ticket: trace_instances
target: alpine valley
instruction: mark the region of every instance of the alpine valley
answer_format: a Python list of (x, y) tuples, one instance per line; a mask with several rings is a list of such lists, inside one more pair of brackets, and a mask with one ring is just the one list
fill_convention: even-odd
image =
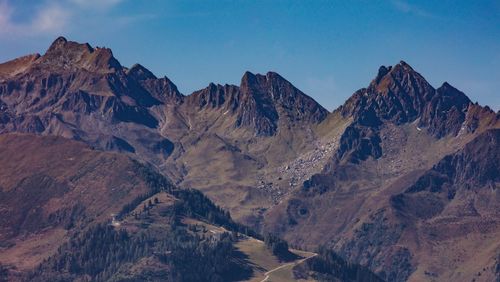
[(44, 55), (32, 54), (0, 64), (0, 281), (438, 281), (500, 281), (500, 113), (471, 101), (466, 95), (446, 82), (436, 89), (404, 60), (393, 66), (381, 66), (367, 86), (355, 92), (344, 104), (331, 113), (274, 71), (263, 74), (243, 73), (240, 85), (212, 84), (185, 96), (168, 77), (157, 77), (142, 65), (122, 66), (110, 49), (73, 42), (62, 37), (55, 39)]

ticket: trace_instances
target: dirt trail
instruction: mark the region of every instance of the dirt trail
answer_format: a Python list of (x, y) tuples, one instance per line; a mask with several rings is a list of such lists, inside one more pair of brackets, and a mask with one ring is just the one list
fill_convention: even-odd
[(294, 265), (292, 266), (298, 265), (311, 258), (317, 256), (317, 255), (315, 252), (314, 254), (308, 257), (301, 259), (301, 260), (285, 264), (275, 268), (265, 273), (265, 278), (259, 282), (264, 282), (268, 280), (269, 279), (271, 274), (276, 271), (286, 267), (289, 266)]

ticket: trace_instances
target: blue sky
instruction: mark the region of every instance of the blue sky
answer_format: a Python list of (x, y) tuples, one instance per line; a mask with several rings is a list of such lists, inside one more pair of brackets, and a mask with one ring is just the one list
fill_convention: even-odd
[(374, 76), (380, 65), (392, 65), (404, 60), (423, 75), (433, 86), (438, 87), (446, 81), (465, 92), (473, 101), (500, 110), (500, 1), (421, 1), (399, 0), (376, 1), (278, 0), (257, 1), (229, 0), (205, 1), (184, 0), (180, 1), (168, 0), (0, 0), (0, 61), (35, 52), (43, 53), (52, 41), (60, 34), (69, 39), (112, 48), (115, 56), (125, 67), (139, 62), (159, 76), (168, 76), (185, 95), (206, 86), (209, 82), (238, 84), (246, 69), (256, 73), (276, 71), (330, 110), (340, 105), (356, 90), (367, 85)]

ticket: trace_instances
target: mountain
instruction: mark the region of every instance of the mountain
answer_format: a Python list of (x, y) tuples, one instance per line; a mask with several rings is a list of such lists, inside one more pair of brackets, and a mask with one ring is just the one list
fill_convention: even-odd
[[(332, 156), (322, 170), (308, 178), (288, 199), (269, 212), (265, 221), (269, 229), (282, 235), (293, 243), (311, 247), (320, 244), (327, 244), (345, 258), (367, 266), (388, 281), (418, 281), (437, 280), (444, 281), (493, 279), (494, 259), (500, 250), (498, 244), (498, 215), (493, 211), (497, 209), (498, 172), (493, 168), (498, 161), (499, 147), (494, 136), (500, 125), (499, 114), (473, 103), (461, 92), (446, 83), (436, 90), (407, 64), (402, 62), (394, 67), (381, 67), (376, 77), (367, 88), (360, 89), (331, 115), (337, 115), (352, 121), (342, 134)], [(468, 189), (484, 192), (483, 201), (476, 201), (466, 195)], [(445, 216), (446, 206), (466, 213)], [(474, 245), (467, 243), (469, 239), (482, 237), (482, 242)], [(469, 219), (465, 210), (482, 210)], [(447, 225), (462, 228), (461, 232), (448, 230)], [(474, 257), (474, 252), (481, 252), (480, 257)], [(433, 226), (432, 233), (427, 230), (428, 226)], [(489, 226), (482, 230), (476, 226)], [(444, 246), (461, 246), (453, 249)], [(453, 231), (456, 237), (448, 236)], [(446, 255), (439, 253), (447, 249)]]
[(265, 75), (255, 74), (247, 72), (242, 76), (240, 87), (227, 85), (223, 86), (219, 85), (211, 84), (206, 88), (196, 92), (188, 97), (189, 104), (199, 108), (199, 110), (208, 109), (223, 109), (225, 114), (229, 114), (235, 116), (235, 120), (234, 127), (252, 127), (256, 135), (269, 136), (276, 135), (280, 125), (284, 126), (300, 122), (318, 123), (325, 119), (328, 112), (311, 98), (306, 95), (296, 88), (277, 73), (270, 72)]
[[(262, 215), (262, 207), (271, 205), (277, 198), (269, 195), (278, 191), (266, 184), (272, 182), (266, 178), (276, 181), (274, 173), (284, 162), (293, 160), (306, 148), (312, 150), (316, 137), (311, 130), (327, 117), (328, 112), (311, 98), (300, 91), (279, 75), (271, 72), (264, 75), (254, 74), (247, 72), (242, 77), (240, 86), (211, 84), (207, 87), (193, 93), (185, 98), (185, 102), (176, 109), (187, 128), (180, 130), (178, 124), (172, 122), (162, 127), (162, 132), (178, 144), (166, 166), (178, 168), (178, 183), (182, 186), (196, 187), (230, 210), (237, 219), (256, 227), (256, 219)], [(255, 189), (260, 184), (262, 189)]]
[[(323, 250), (313, 257), (310, 252), (285, 268), (288, 279), (349, 279), (353, 277), (391, 281), (453, 281), (462, 280), (491, 281), (496, 277), (500, 252), (498, 241), (498, 134), (500, 114), (471, 101), (465, 94), (446, 82), (436, 89), (404, 60), (393, 66), (381, 66), (368, 86), (357, 91), (338, 109), (329, 112), (277, 73), (257, 74), (245, 72), (239, 86), (211, 83), (205, 88), (184, 96), (167, 76), (159, 78), (141, 64), (123, 67), (110, 50), (57, 38), (44, 55), (30, 55), (0, 64), (0, 137), (17, 141), (6, 141), (5, 165), (15, 158), (16, 142), (28, 148), (23, 164), (28, 175), (10, 177), (20, 165), (13, 161), (0, 185), (6, 196), (1, 210), (9, 212), (3, 224), (2, 241), (23, 242), (28, 234), (63, 229), (66, 224), (72, 228), (61, 233), (68, 245), (52, 244), (45, 264), (29, 249), (30, 243), (19, 243), (20, 248), (7, 244), (10, 252), (25, 252), (24, 262), (31, 267), (37, 264), (48, 273), (47, 279), (72, 279), (89, 275), (103, 280), (139, 277), (147, 271), (161, 275), (187, 274), (179, 265), (196, 259), (187, 255), (184, 261), (161, 260), (144, 255), (176, 247), (169, 240), (177, 240), (176, 231), (186, 235), (191, 245), (212, 249), (184, 233), (192, 224), (181, 221), (183, 227), (171, 229), (173, 218), (182, 218), (213, 230), (242, 231), (240, 223), (261, 234), (273, 233), (287, 240), (291, 245), (312, 251), (323, 245)], [(110, 212), (122, 215), (118, 220), (128, 233), (113, 247), (121, 251), (123, 241), (137, 250), (125, 264), (91, 262), (101, 266), (99, 271), (87, 269), (76, 245), (89, 249), (87, 238), (123, 236), (98, 224), (110, 221)], [(198, 218), (183, 208), (164, 219), (160, 214), (170, 206), (162, 201), (175, 198), (189, 206), (198, 200), (179, 191), (198, 189), (217, 205), (231, 213), (231, 219), (220, 208), (203, 206), (221, 221), (216, 222), (206, 214)], [(74, 182), (81, 171), (90, 171), (105, 182), (86, 177), (81, 187), (99, 182), (100, 192), (133, 183), (138, 185), (136, 190), (99, 199), (105, 202), (117, 202), (116, 207), (107, 207), (70, 191), (81, 188)], [(228, 239), (227, 244), (249, 256), (254, 264), (250, 275), (262, 275), (283, 264), (262, 260), (261, 242), (249, 235), (243, 240)], [(31, 222), (32, 206), (59, 210), (59, 220), (41, 217)], [(155, 247), (145, 250), (136, 246), (141, 227), (157, 235), (148, 237)], [(59, 157), (59, 150), (83, 157), (77, 166), (66, 166)], [(47, 192), (41, 198), (11, 191), (33, 190), (34, 183), (42, 183)], [(171, 187), (168, 191), (151, 190), (150, 175)], [(240, 262), (227, 267), (248, 273), (248, 265), (227, 253), (222, 253)], [(81, 223), (79, 209), (91, 210), (83, 217), (96, 224)], [(149, 226), (162, 226), (170, 235), (163, 237)], [(162, 198), (157, 206), (147, 203), (161, 192)], [(119, 165), (111, 166), (106, 158), (120, 158)], [(231, 273), (223, 271), (212, 276), (224, 279)], [(69, 267), (73, 274), (62, 277), (58, 274)], [(49, 141), (62, 144), (40, 150)], [(343, 269), (336, 277), (330, 269)], [(8, 260), (0, 259), (12, 266), (11, 253)], [(71, 204), (59, 207), (52, 202)], [(202, 260), (198, 265), (210, 268)], [(31, 154), (35, 161), (28, 166)], [(110, 253), (94, 254), (111, 257)]]
[[(255, 75), (248, 72), (243, 75), (240, 86), (211, 84), (206, 88), (187, 96), (180, 93), (175, 85), (167, 77), (159, 78), (139, 64), (126, 69), (114, 57), (110, 49), (95, 47), (70, 41), (60, 37), (54, 41), (44, 55), (35, 55), (5, 63), (0, 65), (0, 73), (9, 73), (0, 77), (0, 103), (2, 110), (0, 118), (0, 133), (21, 132), (60, 136), (85, 142), (94, 148), (132, 154), (137, 158), (154, 164), (176, 183), (183, 187), (198, 187), (215, 199), (223, 198), (221, 184), (239, 187), (238, 195), (232, 195), (236, 202), (226, 202), (225, 207), (230, 208), (236, 218), (243, 218), (246, 223), (254, 223), (253, 217), (259, 216), (259, 209), (245, 207), (242, 211), (236, 209), (240, 204), (236, 201), (272, 202), (265, 191), (255, 191), (254, 186), (268, 176), (258, 176), (248, 179), (247, 173), (261, 174), (262, 168), (268, 166), (275, 169), (285, 161), (290, 161), (298, 156), (306, 148), (313, 148), (315, 138), (309, 128), (322, 122), (328, 114), (326, 110), (279, 75), (271, 72), (265, 75)], [(213, 174), (219, 175), (220, 179), (213, 181)], [(212, 165), (206, 166), (206, 160), (210, 160)], [(232, 168), (241, 167), (241, 171)]]

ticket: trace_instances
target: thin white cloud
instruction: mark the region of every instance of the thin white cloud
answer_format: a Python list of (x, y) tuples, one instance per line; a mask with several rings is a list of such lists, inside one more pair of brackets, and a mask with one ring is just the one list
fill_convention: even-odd
[(394, 7), (399, 11), (404, 13), (413, 14), (421, 17), (430, 18), (436, 18), (438, 17), (434, 14), (422, 8), (402, 0), (393, 0), (391, 1)]
[(12, 16), (12, 9), (8, 4), (6, 1), (2, 1), (1, 3), (0, 1), (0, 30), (4, 29), (9, 25), (11, 16)]
[(11, 19), (13, 11), (12, 7), (5, 1), (1, 1), (0, 4), (0, 33), (4, 33), (12, 29), (12, 26)]
[(38, 13), (31, 24), (32, 24), (32, 30), (37, 32), (48, 33), (57, 33), (62, 32), (67, 25), (69, 21), (71, 12), (69, 10), (62, 7), (56, 4), (52, 4), (52, 5), (45, 7), (38, 11)]
[(28, 22), (16, 21), (13, 17), (15, 9), (8, 1), (5, 0), (0, 2), (0, 35), (17, 36), (29, 36), (43, 34), (56, 34), (62, 32), (66, 28), (72, 12), (55, 2), (47, 3), (47, 5), (40, 6), (40, 8), (34, 12), (34, 16)]
[[(52, 36), (67, 32), (76, 27), (86, 23), (91, 18), (96, 19), (90, 14), (101, 13), (100, 18), (106, 18), (102, 15), (125, 0), (43, 0), (30, 12), (30, 16), (22, 16), (25, 18), (19, 18), (20, 13), (16, 13), (21, 7), (17, 6), (16, 1), (6, 0), (0, 0), (0, 36), (18, 37), (31, 36)], [(139, 20), (146, 16), (139, 15), (122, 20), (126, 23), (135, 20)]]

